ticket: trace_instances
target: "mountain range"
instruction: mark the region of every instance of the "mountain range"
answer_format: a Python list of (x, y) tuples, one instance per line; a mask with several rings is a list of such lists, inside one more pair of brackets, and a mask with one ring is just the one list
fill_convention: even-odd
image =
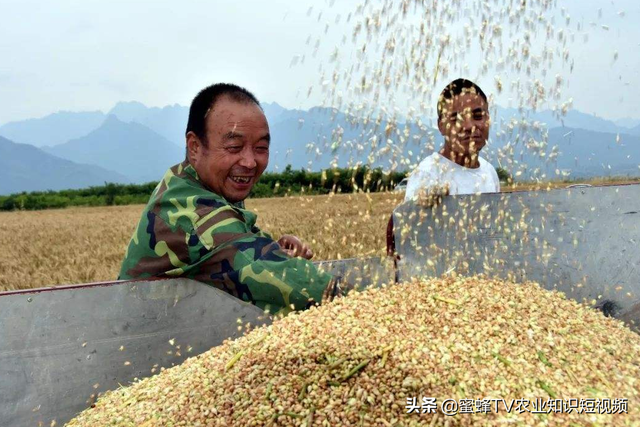
[(54, 156), (32, 145), (15, 143), (0, 136), (0, 194), (8, 194), (20, 191), (33, 191), (49, 189), (56, 190), (82, 188), (94, 185), (102, 185), (106, 182), (114, 182), (123, 183), (130, 182), (128, 178), (120, 174), (96, 166), (80, 164)]
[[(184, 159), (184, 136), (189, 108), (176, 104), (162, 108), (148, 107), (138, 102), (120, 102), (107, 112), (58, 112), (42, 118), (7, 123), (0, 127), (0, 154), (0, 194), (47, 189), (79, 188), (111, 182), (145, 182), (158, 180), (168, 167)], [(497, 167), (504, 156), (497, 156), (500, 151), (510, 150), (513, 162), (525, 163), (528, 169), (564, 170), (576, 177), (633, 174), (640, 173), (640, 120), (629, 118), (616, 122), (574, 110), (559, 118), (552, 111), (528, 112), (498, 107), (491, 110), (493, 123), (490, 144), (482, 154)], [(318, 170), (336, 165), (343, 167), (358, 163), (403, 170), (409, 168), (442, 143), (442, 138), (430, 121), (398, 123), (398, 132), (385, 133), (388, 122), (371, 120), (367, 125), (338, 110), (319, 107), (303, 110), (287, 109), (276, 103), (262, 103), (273, 136), (269, 170), (278, 172), (290, 163), (294, 169), (304, 168)], [(549, 145), (544, 147), (535, 146), (543, 130), (548, 132)], [(556, 160), (550, 163), (546, 161), (553, 145), (558, 145), (559, 153)], [(521, 119), (524, 115), (532, 126), (522, 127)]]
[(37, 147), (57, 145), (85, 135), (100, 126), (105, 119), (105, 115), (102, 111), (88, 112), (73, 112), (61, 111), (41, 118), (12, 122), (7, 123), (0, 127), (0, 135), (10, 140), (25, 144), (29, 144)]
[[(599, 132), (617, 133), (621, 133), (640, 136), (640, 120), (626, 119), (617, 123), (613, 121), (604, 119), (600, 117), (575, 110), (570, 110), (564, 115), (560, 116), (549, 110), (546, 110), (534, 113), (526, 112), (525, 114), (529, 120), (544, 123), (548, 129), (559, 127), (577, 128)], [(499, 119), (507, 119), (511, 117), (518, 117), (523, 115), (517, 109), (497, 107)], [(619, 124), (624, 123), (625, 125)]]
[(126, 123), (120, 120), (114, 115), (109, 115), (99, 127), (82, 137), (51, 147), (42, 147), (43, 150), (58, 157), (82, 164), (89, 164), (112, 170), (129, 178), (134, 182), (147, 182), (159, 179), (169, 167), (179, 162), (184, 155), (184, 150), (149, 128), (143, 125), (133, 121)]

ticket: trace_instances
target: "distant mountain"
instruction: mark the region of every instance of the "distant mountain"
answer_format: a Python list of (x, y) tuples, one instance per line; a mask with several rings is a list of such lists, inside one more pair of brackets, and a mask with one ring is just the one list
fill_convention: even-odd
[(289, 110), (281, 106), (275, 102), (271, 103), (263, 102), (261, 106), (270, 125), (275, 123), (281, 120), (281, 115), (286, 114)]
[(628, 118), (619, 119), (614, 121), (614, 123), (618, 126), (630, 129), (637, 127), (640, 127), (640, 119), (635, 119), (627, 117)]
[[(409, 170), (428, 154), (442, 145), (442, 137), (433, 126), (433, 120), (397, 124), (401, 136), (393, 129), (387, 133), (387, 121), (372, 118), (366, 123), (335, 109), (316, 107), (306, 110), (288, 109), (274, 102), (262, 104), (270, 126), (272, 141), (269, 171), (283, 170), (289, 163), (295, 169), (321, 170), (335, 165), (342, 167), (366, 164), (386, 169)], [(16, 131), (18, 141), (43, 133), (47, 123), (51, 126), (48, 141), (63, 138), (64, 132), (59, 127), (68, 126), (67, 134), (75, 134), (88, 129), (86, 133), (51, 147), (43, 147), (48, 153), (79, 163), (96, 165), (118, 173), (136, 183), (160, 179), (166, 168), (184, 159), (184, 132), (188, 116), (188, 108), (180, 105), (150, 108), (138, 102), (117, 103), (108, 118), (100, 113), (58, 113), (44, 118), (8, 124), (0, 129)], [(640, 154), (640, 125), (630, 129), (612, 121), (572, 110), (560, 119), (550, 111), (522, 113), (514, 109), (498, 107), (492, 111), (492, 129), (490, 143), (482, 155), (497, 166), (499, 150), (509, 148), (513, 154), (512, 161), (526, 164), (529, 170), (539, 168), (547, 172), (547, 177), (554, 177), (555, 169), (568, 170), (575, 176), (598, 176), (612, 174), (639, 174)], [(549, 145), (539, 149), (549, 154), (552, 146), (558, 145), (561, 155), (551, 163), (529, 146), (541, 140), (541, 131), (549, 133)], [(529, 123), (538, 122), (540, 126), (522, 126), (523, 113)], [(508, 169), (520, 168), (511, 164), (501, 164)], [(84, 114), (90, 118), (80, 126)], [(632, 118), (623, 123), (632, 124)], [(511, 118), (519, 120), (511, 124)]]
[[(539, 178), (541, 173), (546, 173), (547, 178), (561, 178), (555, 171), (569, 172), (571, 178), (583, 178), (609, 176), (640, 176), (640, 136), (605, 132), (598, 132), (582, 129), (563, 127), (557, 127), (549, 130), (546, 146), (540, 145), (544, 140), (538, 132), (529, 130), (510, 136), (503, 137), (494, 142), (493, 152), (497, 148), (505, 148), (509, 143), (515, 154), (511, 160), (502, 160), (508, 162), (504, 165), (507, 169), (520, 170), (524, 172), (523, 178), (531, 177), (531, 170), (540, 169), (535, 176)], [(549, 154), (555, 149), (559, 154), (549, 161)], [(541, 151), (546, 156), (540, 156)]]
[[(545, 124), (548, 129), (558, 127), (579, 128), (598, 132), (621, 133), (628, 133), (629, 129), (625, 127), (621, 126), (610, 120), (604, 119), (594, 115), (588, 114), (575, 110), (569, 110), (565, 115), (560, 117), (549, 109), (537, 112), (532, 112), (528, 111), (523, 114), (529, 122), (537, 121)], [(497, 107), (498, 120), (494, 120), (494, 124), (502, 120), (508, 120), (513, 117), (517, 118), (524, 116), (517, 109)]]
[(614, 175), (640, 175), (640, 136), (633, 135), (590, 131), (584, 129), (554, 128), (549, 131), (549, 145), (557, 145), (561, 154), (558, 158), (557, 165), (558, 169), (570, 170), (573, 177), (607, 176)]
[(168, 167), (180, 162), (184, 159), (184, 150), (150, 129), (138, 123), (126, 123), (119, 120), (114, 116), (109, 116), (101, 126), (87, 135), (53, 147), (46, 147), (46, 151), (59, 157), (81, 163), (93, 164), (119, 173), (128, 177), (135, 182), (146, 182), (160, 179)]
[(76, 163), (53, 156), (32, 145), (16, 143), (0, 136), (0, 194), (5, 195), (25, 191), (38, 191), (83, 188), (91, 186), (102, 185), (106, 182), (118, 182), (122, 183), (129, 182), (127, 178), (120, 174), (95, 166)]
[[(383, 120), (377, 127), (372, 123), (354, 126), (348, 116), (341, 112), (324, 108), (315, 107), (307, 111), (280, 110), (274, 123), (270, 122), (273, 144), (270, 169), (281, 169), (289, 163), (296, 169), (303, 167), (315, 170), (328, 167), (334, 163), (342, 167), (358, 162), (366, 164), (370, 158), (374, 159), (373, 166), (403, 170), (407, 169), (441, 146), (443, 141), (438, 131), (428, 126), (409, 122), (400, 125), (405, 140), (403, 144), (396, 135), (387, 136), (384, 130), (388, 124)], [(521, 140), (532, 137), (541, 141), (540, 134), (535, 129), (516, 129), (511, 135), (503, 135), (506, 123), (512, 118), (521, 118), (522, 114), (514, 109), (498, 108), (491, 134), (491, 143), (483, 152), (483, 156), (497, 166), (497, 151), (509, 143), (516, 146), (514, 158), (531, 169), (539, 168), (552, 177), (556, 169), (570, 171), (576, 176), (596, 176), (618, 174), (640, 174), (640, 126), (633, 129), (622, 128), (610, 121), (577, 111), (570, 111), (560, 120), (550, 111), (528, 113), (527, 121), (544, 124), (540, 127), (549, 131), (548, 146), (540, 149), (527, 148)], [(540, 150), (548, 155), (555, 144), (561, 153), (557, 161), (548, 162), (546, 157), (538, 157)], [(390, 149), (385, 148), (387, 139), (391, 139)]]
[(110, 110), (108, 114), (116, 116), (119, 120), (126, 123), (135, 122), (143, 125), (161, 135), (166, 139), (181, 147), (185, 147), (185, 131), (188, 119), (189, 109), (190, 108), (176, 104), (162, 108), (156, 107), (147, 107), (143, 104), (138, 102), (120, 102)]
[(136, 101), (132, 101), (128, 102), (119, 102), (106, 114), (116, 116), (121, 121), (128, 123), (134, 121), (140, 123), (147, 117), (152, 115), (152, 111), (158, 112), (161, 108), (148, 107), (141, 103)]
[[(314, 108), (289, 115), (282, 111), (277, 121), (271, 125), (272, 147), (269, 170), (281, 170), (289, 163), (294, 169), (307, 168), (317, 170), (329, 167), (333, 164), (344, 167), (359, 163), (387, 169), (405, 170), (410, 168), (436, 149), (442, 146), (443, 140), (439, 132), (426, 126), (409, 123), (400, 126), (406, 142), (401, 143), (396, 135), (387, 136), (385, 130), (387, 123), (383, 121), (378, 125), (371, 123), (365, 126), (352, 124), (348, 116), (341, 112), (323, 108)], [(543, 140), (539, 132), (531, 129), (516, 129), (513, 134), (499, 136), (500, 127), (496, 126), (491, 135), (491, 142), (481, 155), (498, 167), (498, 151), (508, 144), (515, 145), (513, 160), (517, 163), (501, 165), (508, 169), (517, 170), (525, 163), (529, 171), (537, 169), (549, 178), (561, 178), (555, 174), (556, 170), (568, 171), (575, 178), (585, 177), (619, 175), (640, 175), (640, 135), (617, 132), (617, 127), (602, 126), (614, 132), (606, 132), (560, 126), (548, 129), (548, 144), (544, 147), (527, 146), (523, 141), (532, 138), (539, 142)], [(547, 160), (555, 145), (561, 154), (553, 161)], [(581, 114), (571, 114), (570, 120), (582, 120)], [(524, 178), (531, 175), (525, 172)], [(389, 138), (392, 142), (387, 144)]]
[(270, 125), (272, 140), (272, 147), (270, 161), (270, 170), (280, 170), (290, 163), (295, 170), (301, 168), (318, 170), (333, 166), (346, 167), (358, 164), (389, 169), (403, 170), (420, 160), (436, 146), (440, 146), (442, 137), (431, 129), (411, 123), (399, 125), (406, 141), (399, 141), (393, 133), (388, 137), (386, 133), (387, 121), (378, 122), (372, 121), (365, 124), (342, 112), (330, 108), (314, 107), (307, 111), (290, 111), (281, 114), (276, 122)]
[(29, 144), (39, 147), (49, 145), (56, 145), (72, 139), (80, 137), (99, 127), (106, 117), (101, 111), (89, 112), (65, 112), (63, 111), (46, 116), (42, 118), (32, 119), (7, 123), (0, 127), (0, 135), (13, 141)]
[[(347, 127), (342, 113), (333, 119), (329, 110), (315, 108), (308, 111), (290, 112), (281, 112), (277, 118), (269, 121), (271, 137), (271, 150), (269, 166), (269, 170), (276, 171), (282, 170), (290, 163), (294, 169), (309, 168), (317, 170), (329, 167), (333, 158), (331, 151), (332, 131), (339, 126)], [(340, 156), (343, 164), (347, 161), (346, 156)], [(351, 132), (347, 132), (346, 138), (352, 137)]]
[[(178, 105), (166, 106), (162, 108), (154, 107), (148, 107), (141, 103), (133, 101), (131, 102), (120, 102), (109, 111), (108, 115), (114, 115), (120, 120), (127, 123), (134, 122), (142, 124), (171, 141), (184, 148), (185, 140), (185, 133), (188, 120), (189, 107)], [(291, 117), (292, 114), (298, 113), (298, 110), (289, 110), (274, 102), (270, 103), (265, 102), (261, 104), (270, 125)]]

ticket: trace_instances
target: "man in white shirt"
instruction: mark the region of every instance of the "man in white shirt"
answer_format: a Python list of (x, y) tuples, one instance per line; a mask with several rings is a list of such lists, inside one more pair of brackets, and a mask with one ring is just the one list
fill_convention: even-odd
[(497, 173), (494, 167), (478, 154), (486, 144), (489, 135), (490, 121), (487, 96), (475, 83), (465, 79), (457, 79), (447, 85), (440, 95), (437, 107), (438, 115), (438, 128), (444, 138), (444, 145), (440, 150), (425, 158), (411, 174), (407, 183), (405, 200), (433, 200), (433, 196), (495, 192), (500, 192), (500, 185)]

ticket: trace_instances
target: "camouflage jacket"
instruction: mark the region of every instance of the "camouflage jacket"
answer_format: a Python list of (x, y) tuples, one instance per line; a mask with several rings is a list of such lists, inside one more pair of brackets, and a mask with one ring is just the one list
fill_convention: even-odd
[(153, 192), (128, 246), (118, 279), (133, 279), (153, 277), (185, 277), (207, 283), (272, 313), (287, 313), (291, 308), (303, 309), (316, 302), (321, 302), (323, 293), (333, 280), (329, 274), (319, 272), (313, 263), (301, 258), (291, 258), (284, 253), (278, 243), (255, 225), (257, 216), (244, 208), (243, 202), (231, 204), (221, 196), (208, 190), (199, 179), (194, 168), (186, 161), (169, 169)]

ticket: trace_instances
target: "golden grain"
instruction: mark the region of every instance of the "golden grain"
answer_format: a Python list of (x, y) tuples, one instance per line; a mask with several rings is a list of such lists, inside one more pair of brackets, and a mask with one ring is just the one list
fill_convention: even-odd
[[(216, 347), (158, 375), (105, 394), (98, 402), (67, 425), (76, 427), (112, 425), (201, 426), (375, 426), (388, 425), (419, 426), (457, 426), (534, 425), (557, 426), (583, 425), (636, 426), (640, 415), (640, 390), (637, 383), (640, 373), (640, 337), (618, 321), (531, 283), (518, 284), (479, 277), (463, 278), (452, 276), (351, 293), (348, 297), (277, 320), (270, 326), (260, 327), (241, 338)], [(501, 410), (444, 417), (439, 414), (407, 414), (407, 398), (435, 397), (440, 405), (444, 399), (518, 399), (628, 398), (628, 414), (547, 413), (542, 418), (538, 413)]]

